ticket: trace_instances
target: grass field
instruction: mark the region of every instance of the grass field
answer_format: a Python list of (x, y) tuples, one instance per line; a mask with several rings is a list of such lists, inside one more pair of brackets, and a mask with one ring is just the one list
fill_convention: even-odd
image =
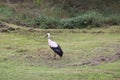
[[(0, 80), (120, 80), (120, 70), (119, 65), (120, 67), (120, 56), (116, 57), (113, 56), (118, 55), (120, 55), (120, 26), (113, 26), (108, 28), (86, 29), (76, 30), (78, 29), (64, 30), (61, 29), (57, 30), (52, 29), (54, 30), (28, 29), (21, 29), (14, 31), (4, 32), (0, 32)], [(58, 56), (56, 61), (53, 58), (53, 52), (49, 47), (47, 43), (47, 39), (45, 38), (44, 37), (47, 32), (50, 32), (52, 36), (52, 39), (60, 44), (64, 52), (64, 56), (61, 60)], [(107, 58), (110, 57), (112, 58)], [(106, 60), (109, 59), (111, 60)]]

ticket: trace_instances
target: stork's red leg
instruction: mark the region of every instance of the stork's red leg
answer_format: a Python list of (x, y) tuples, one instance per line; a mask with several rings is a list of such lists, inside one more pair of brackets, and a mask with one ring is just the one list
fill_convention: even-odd
[(54, 53), (54, 59), (56, 59), (56, 53)]

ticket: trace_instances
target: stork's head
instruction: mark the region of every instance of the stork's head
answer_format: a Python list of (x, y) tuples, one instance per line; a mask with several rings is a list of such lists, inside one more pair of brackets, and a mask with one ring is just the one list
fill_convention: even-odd
[(51, 33), (47, 33), (45, 37), (50, 38), (51, 37), (50, 34)]

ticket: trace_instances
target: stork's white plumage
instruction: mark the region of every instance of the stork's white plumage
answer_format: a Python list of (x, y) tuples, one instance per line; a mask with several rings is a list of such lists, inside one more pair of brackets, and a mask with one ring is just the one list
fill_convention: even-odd
[(50, 33), (47, 33), (48, 41), (48, 43), (51, 49), (53, 50), (55, 54), (54, 55), (54, 60), (56, 58), (56, 54), (60, 56), (61, 58), (63, 56), (63, 52), (59, 44), (58, 44), (50, 39), (51, 35), (50, 37)]
[(50, 47), (58, 47), (58, 44), (50, 39), (48, 39), (48, 43)]

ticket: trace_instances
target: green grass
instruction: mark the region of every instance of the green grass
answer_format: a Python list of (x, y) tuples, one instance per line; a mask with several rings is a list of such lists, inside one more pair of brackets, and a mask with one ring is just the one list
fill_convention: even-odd
[[(116, 54), (117, 51), (120, 47), (120, 35), (119, 30), (120, 30), (119, 26), (112, 26), (114, 27), (104, 28), (99, 28), (95, 29), (95, 28), (91, 29), (71, 30), (65, 30), (61, 29), (57, 30), (47, 30), (35, 29), (40, 32), (31, 32), (26, 29), (22, 29), (20, 30), (7, 33), (0, 33), (0, 80), (119, 80), (120, 78), (120, 70), (119, 65), (120, 67), (120, 61), (105, 63), (104, 62), (96, 66), (85, 65), (81, 66), (73, 66), (74, 64), (78, 64), (82, 63), (82, 61), (90, 60), (96, 57), (103, 55), (109, 55)], [(47, 43), (47, 39), (43, 38), (46, 32), (50, 32), (52, 36), (52, 39), (60, 44), (64, 52), (64, 56), (61, 60), (57, 56), (57, 60), (53, 60), (53, 53), (51, 49), (49, 47)], [(99, 33), (100, 31), (104, 33)]]

